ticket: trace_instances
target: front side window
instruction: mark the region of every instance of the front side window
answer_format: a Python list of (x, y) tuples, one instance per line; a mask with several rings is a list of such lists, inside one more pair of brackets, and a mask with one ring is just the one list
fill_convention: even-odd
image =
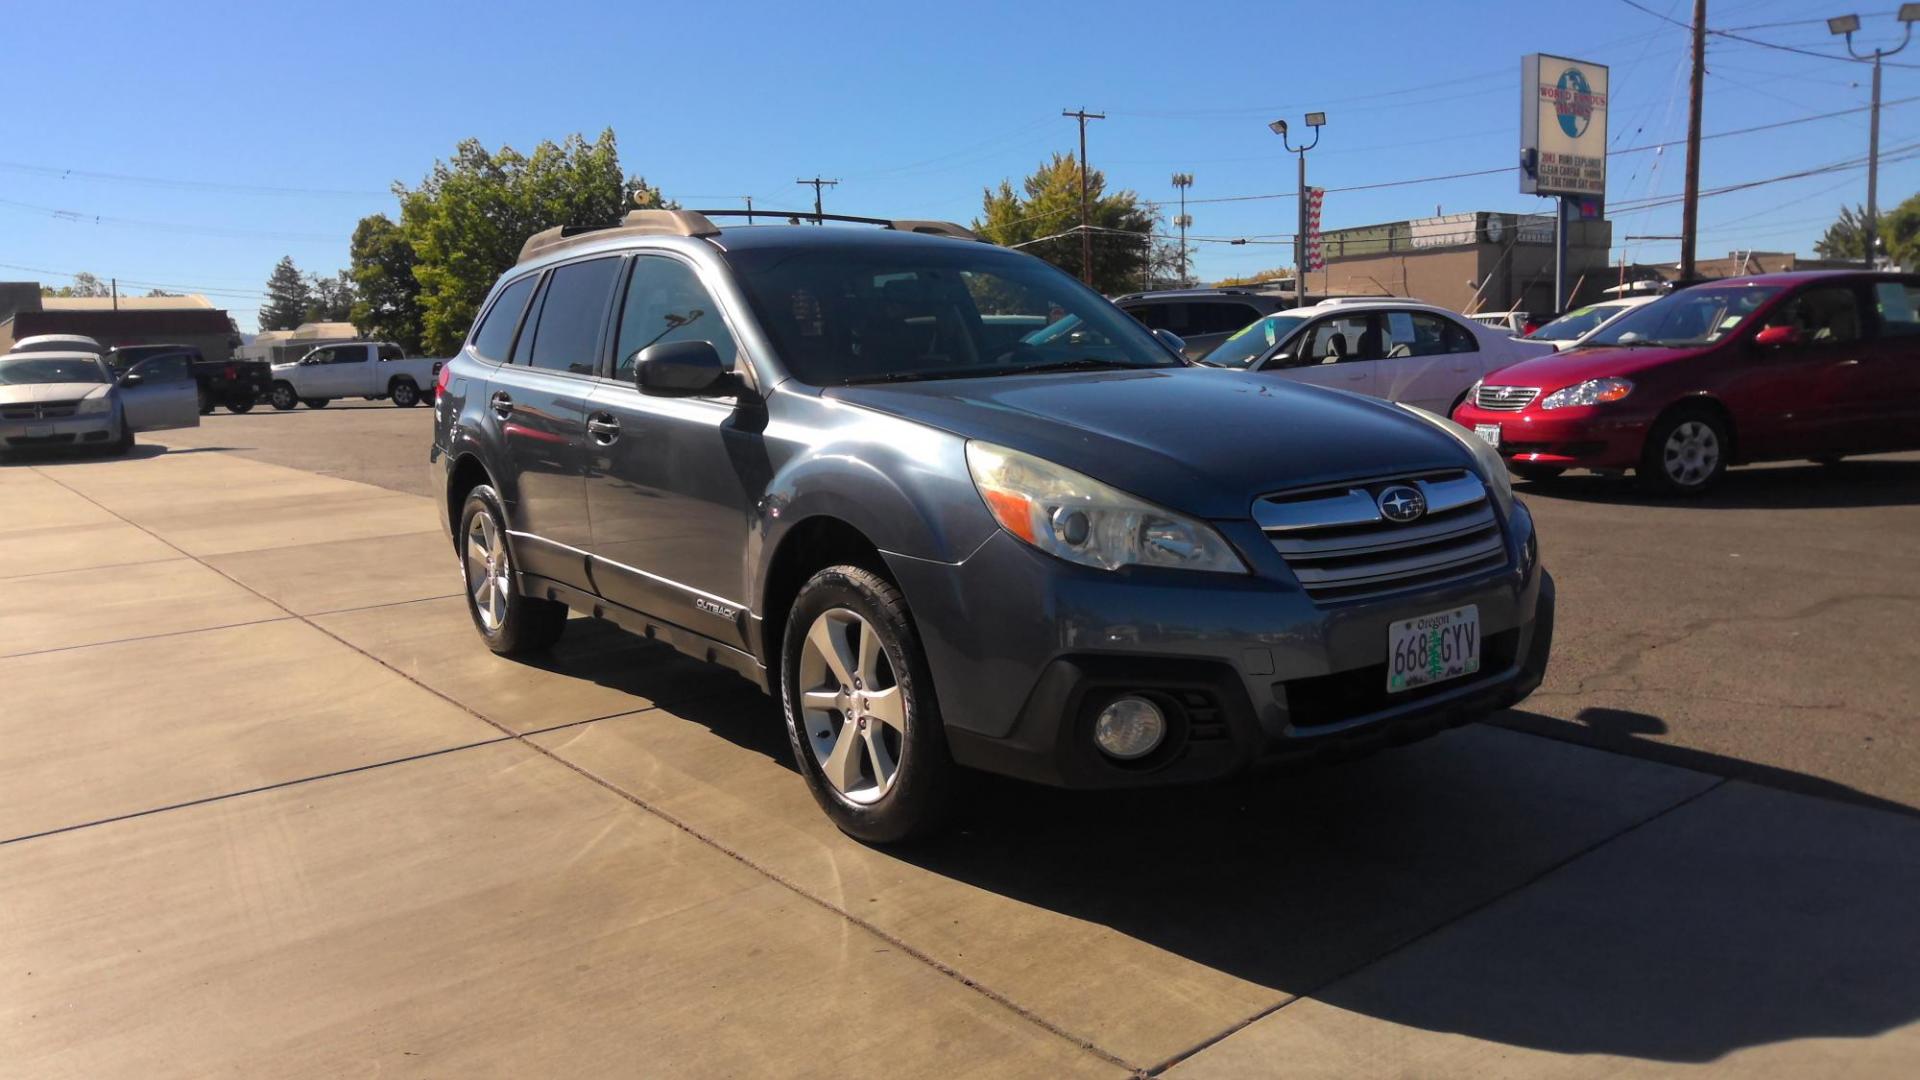
[(1818, 345), (1844, 344), (1858, 341), (1861, 336), (1861, 322), (1857, 296), (1850, 286), (1829, 286), (1808, 289), (1790, 298), (1766, 317), (1765, 327), (1787, 326), (1797, 330), (1800, 343)]
[(616, 256), (563, 265), (553, 270), (538, 312), (530, 355), (531, 367), (591, 376), (597, 369), (597, 352), (612, 288), (621, 261)]
[(706, 341), (713, 345), (723, 363), (731, 369), (737, 358), (737, 346), (712, 298), (691, 267), (675, 259), (663, 256), (644, 255), (636, 257), (621, 310), (615, 357), (617, 379), (632, 381), (636, 355), (649, 346), (685, 341)]
[(404, 358), (404, 352), (396, 344), (384, 343), (378, 346), (379, 359), (383, 361), (396, 361)]
[(505, 361), (514, 338), (514, 334), (538, 276), (529, 274), (505, 286), (472, 335), (472, 350), (482, 358), (498, 363)]
[[(727, 255), (756, 317), (786, 365), (799, 380), (816, 385), (998, 376), (1045, 370), (1175, 367), (1183, 365), (1137, 321), (1082, 284), (1038, 259), (983, 245), (868, 248), (854, 244), (832, 249), (746, 248)], [(1016, 338), (985, 320), (1005, 321), (1008, 316), (1025, 323), (1044, 320), (1043, 328)]]
[(1245, 368), (1268, 352), (1295, 331), (1305, 320), (1296, 316), (1276, 314), (1259, 319), (1235, 333), (1202, 358), (1201, 362), (1213, 366), (1236, 368)]
[(1365, 313), (1324, 319), (1314, 324), (1305, 335), (1303, 349), (1296, 354), (1296, 362), (1306, 364), (1334, 363), (1380, 358), (1380, 333), (1372, 327), (1373, 318)]
[(153, 357), (132, 366), (129, 372), (139, 374), (144, 380), (155, 383), (188, 381), (192, 379), (191, 366), (186, 356), (179, 353), (171, 353)]
[(1583, 342), (1583, 346), (1698, 346), (1716, 343), (1732, 333), (1782, 290), (1777, 286), (1746, 285), (1742, 286), (1698, 286), (1682, 290), (1635, 309), (1595, 332)]
[(1920, 287), (1896, 281), (1883, 281), (1875, 284), (1874, 297), (1881, 335), (1885, 337), (1902, 337), (1920, 335)]

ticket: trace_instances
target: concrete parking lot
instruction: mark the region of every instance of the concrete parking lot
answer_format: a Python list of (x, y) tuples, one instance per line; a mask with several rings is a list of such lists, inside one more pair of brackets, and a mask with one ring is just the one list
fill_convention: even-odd
[(210, 417), (199, 430), (155, 436), (128, 461), (47, 460), (0, 468), (0, 1072), (31, 1076), (398, 1075), (1614, 1075), (1702, 1065), (1723, 1073), (1909, 1075), (1920, 1061), (1920, 742), (1913, 734), (1920, 655), (1909, 627), (1920, 591), (1920, 457), (1746, 471), (1704, 504), (1651, 503), (1599, 479), (1531, 495), (1563, 600), (1555, 671), (1522, 711), (1345, 767), (1214, 789), (1089, 797), (980, 779), (958, 833), (910, 853), (875, 852), (835, 833), (792, 772), (776, 708), (739, 680), (584, 619), (537, 665), (495, 658), (475, 641), (423, 479), (427, 410), (329, 409)]

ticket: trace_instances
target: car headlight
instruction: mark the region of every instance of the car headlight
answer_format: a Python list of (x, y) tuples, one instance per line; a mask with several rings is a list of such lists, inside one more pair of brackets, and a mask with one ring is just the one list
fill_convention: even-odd
[(1036, 548), (1070, 562), (1110, 570), (1131, 564), (1217, 572), (1247, 573), (1245, 565), (1224, 539), (1209, 525), (1136, 498), (1093, 479), (1034, 456), (984, 442), (969, 441), (965, 450), (971, 477), (992, 515), (1008, 532)]
[(1512, 482), (1505, 461), (1491, 445), (1477, 435), (1449, 419), (1403, 402), (1395, 402), (1399, 407), (1442, 430), (1471, 452), (1478, 465), (1483, 479), (1491, 491), (1504, 517), (1511, 515), (1513, 504)]
[(75, 415), (80, 416), (99, 415), (111, 412), (112, 405), (110, 397), (104, 393), (81, 398), (75, 411)]
[(1545, 410), (1577, 406), (1585, 406), (1618, 401), (1629, 395), (1634, 385), (1630, 381), (1618, 378), (1602, 378), (1591, 380), (1555, 391), (1541, 400), (1538, 407)]

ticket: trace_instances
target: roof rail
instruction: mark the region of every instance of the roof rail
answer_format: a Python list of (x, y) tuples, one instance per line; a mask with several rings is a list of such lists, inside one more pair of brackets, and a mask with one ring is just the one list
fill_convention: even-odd
[(617, 235), (674, 235), (695, 237), (719, 235), (720, 229), (698, 211), (649, 209), (636, 209), (627, 213), (618, 225), (608, 227), (567, 225), (553, 227), (539, 232), (528, 238), (523, 245), (517, 261), (522, 262), (562, 247)]
[(893, 219), (802, 211), (772, 210), (726, 210), (705, 210), (696, 212), (708, 217), (745, 217), (750, 220), (762, 218), (820, 222), (831, 221), (876, 225), (896, 231), (945, 236), (981, 242), (990, 242), (968, 228), (955, 223), (935, 220)]

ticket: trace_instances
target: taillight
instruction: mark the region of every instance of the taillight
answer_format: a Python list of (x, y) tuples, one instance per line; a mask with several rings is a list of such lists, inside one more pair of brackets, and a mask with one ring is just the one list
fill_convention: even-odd
[(227, 381), (234, 381), (238, 379), (237, 367), (229, 363), (224, 370), (224, 376)]
[(449, 384), (451, 373), (450, 366), (445, 364), (436, 364), (437, 372), (435, 387), (435, 395), (436, 399), (445, 392)]

